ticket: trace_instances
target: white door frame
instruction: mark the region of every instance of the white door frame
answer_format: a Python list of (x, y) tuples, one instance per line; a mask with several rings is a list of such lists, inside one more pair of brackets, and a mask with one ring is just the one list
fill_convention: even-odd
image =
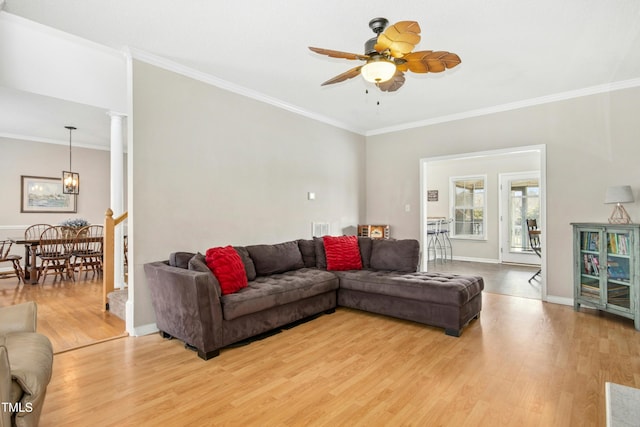
[[(540, 216), (541, 224), (546, 224), (546, 145), (545, 144), (535, 145), (515, 147), (503, 149), (458, 154), (425, 158), (419, 159), (420, 175), (420, 231), (422, 252), (421, 271), (427, 271), (427, 255), (425, 250), (428, 240), (426, 223), (426, 219), (428, 215), (427, 208), (427, 191), (428, 187), (427, 178), (428, 163), (431, 161), (437, 161), (458, 159), (497, 155), (514, 154), (529, 151), (538, 151), (540, 159), (540, 189), (541, 193), (540, 208)], [(541, 227), (541, 247), (542, 251), (541, 264), (541, 297), (542, 301), (547, 301), (547, 274), (546, 227)]]
[[(498, 174), (498, 182), (500, 187), (498, 204), (499, 206), (499, 240), (500, 244), (499, 248), (500, 262), (507, 262), (529, 264), (539, 265), (541, 260), (535, 253), (525, 253), (513, 254), (509, 252), (509, 217), (509, 188), (505, 188), (505, 184), (515, 179), (536, 178), (540, 184), (540, 171), (529, 171), (526, 172), (502, 173)], [(541, 229), (544, 227), (540, 219), (539, 228)], [(542, 200), (542, 192), (539, 199)], [(528, 236), (523, 236), (523, 238), (528, 238)]]

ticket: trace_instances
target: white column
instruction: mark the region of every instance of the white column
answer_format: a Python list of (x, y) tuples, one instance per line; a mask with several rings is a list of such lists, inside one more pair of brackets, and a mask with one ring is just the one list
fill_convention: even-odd
[[(120, 216), (124, 211), (124, 142), (125, 138), (123, 122), (126, 115), (114, 112), (108, 112), (111, 118), (110, 145), (110, 172), (111, 176), (110, 189), (110, 207), (114, 213), (114, 217)], [(123, 248), (124, 229), (122, 225), (116, 227), (115, 231), (114, 262), (114, 288), (121, 289), (125, 287), (123, 261), (124, 263)]]

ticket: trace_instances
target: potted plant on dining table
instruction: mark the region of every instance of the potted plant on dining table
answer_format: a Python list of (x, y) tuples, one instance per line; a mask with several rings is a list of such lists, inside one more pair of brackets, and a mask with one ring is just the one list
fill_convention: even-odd
[(62, 227), (62, 231), (66, 237), (75, 237), (81, 228), (86, 227), (84, 226), (90, 225), (88, 221), (82, 218), (70, 218), (60, 223)]

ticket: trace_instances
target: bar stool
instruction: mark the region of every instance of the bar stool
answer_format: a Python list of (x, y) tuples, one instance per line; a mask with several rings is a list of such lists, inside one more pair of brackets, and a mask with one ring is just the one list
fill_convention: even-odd
[(437, 238), (441, 245), (442, 251), (442, 255), (443, 261), (447, 261), (447, 255), (448, 253), (449, 260), (452, 261), (452, 246), (451, 241), (449, 237), (449, 228), (453, 221), (453, 219), (443, 219), (440, 223)]
[(442, 220), (440, 219), (427, 220), (427, 262), (431, 261), (431, 254), (433, 251), (433, 261), (437, 263), (438, 253), (443, 250), (440, 238), (439, 239)]

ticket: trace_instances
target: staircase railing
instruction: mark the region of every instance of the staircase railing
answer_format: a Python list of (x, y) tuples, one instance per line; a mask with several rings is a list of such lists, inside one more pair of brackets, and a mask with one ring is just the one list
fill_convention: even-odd
[(122, 223), (128, 216), (128, 212), (125, 212), (116, 218), (113, 217), (113, 212), (110, 208), (105, 212), (104, 233), (103, 262), (103, 311), (107, 311), (109, 309), (108, 302), (108, 294), (114, 291), (115, 287), (114, 285), (115, 257), (115, 227)]

